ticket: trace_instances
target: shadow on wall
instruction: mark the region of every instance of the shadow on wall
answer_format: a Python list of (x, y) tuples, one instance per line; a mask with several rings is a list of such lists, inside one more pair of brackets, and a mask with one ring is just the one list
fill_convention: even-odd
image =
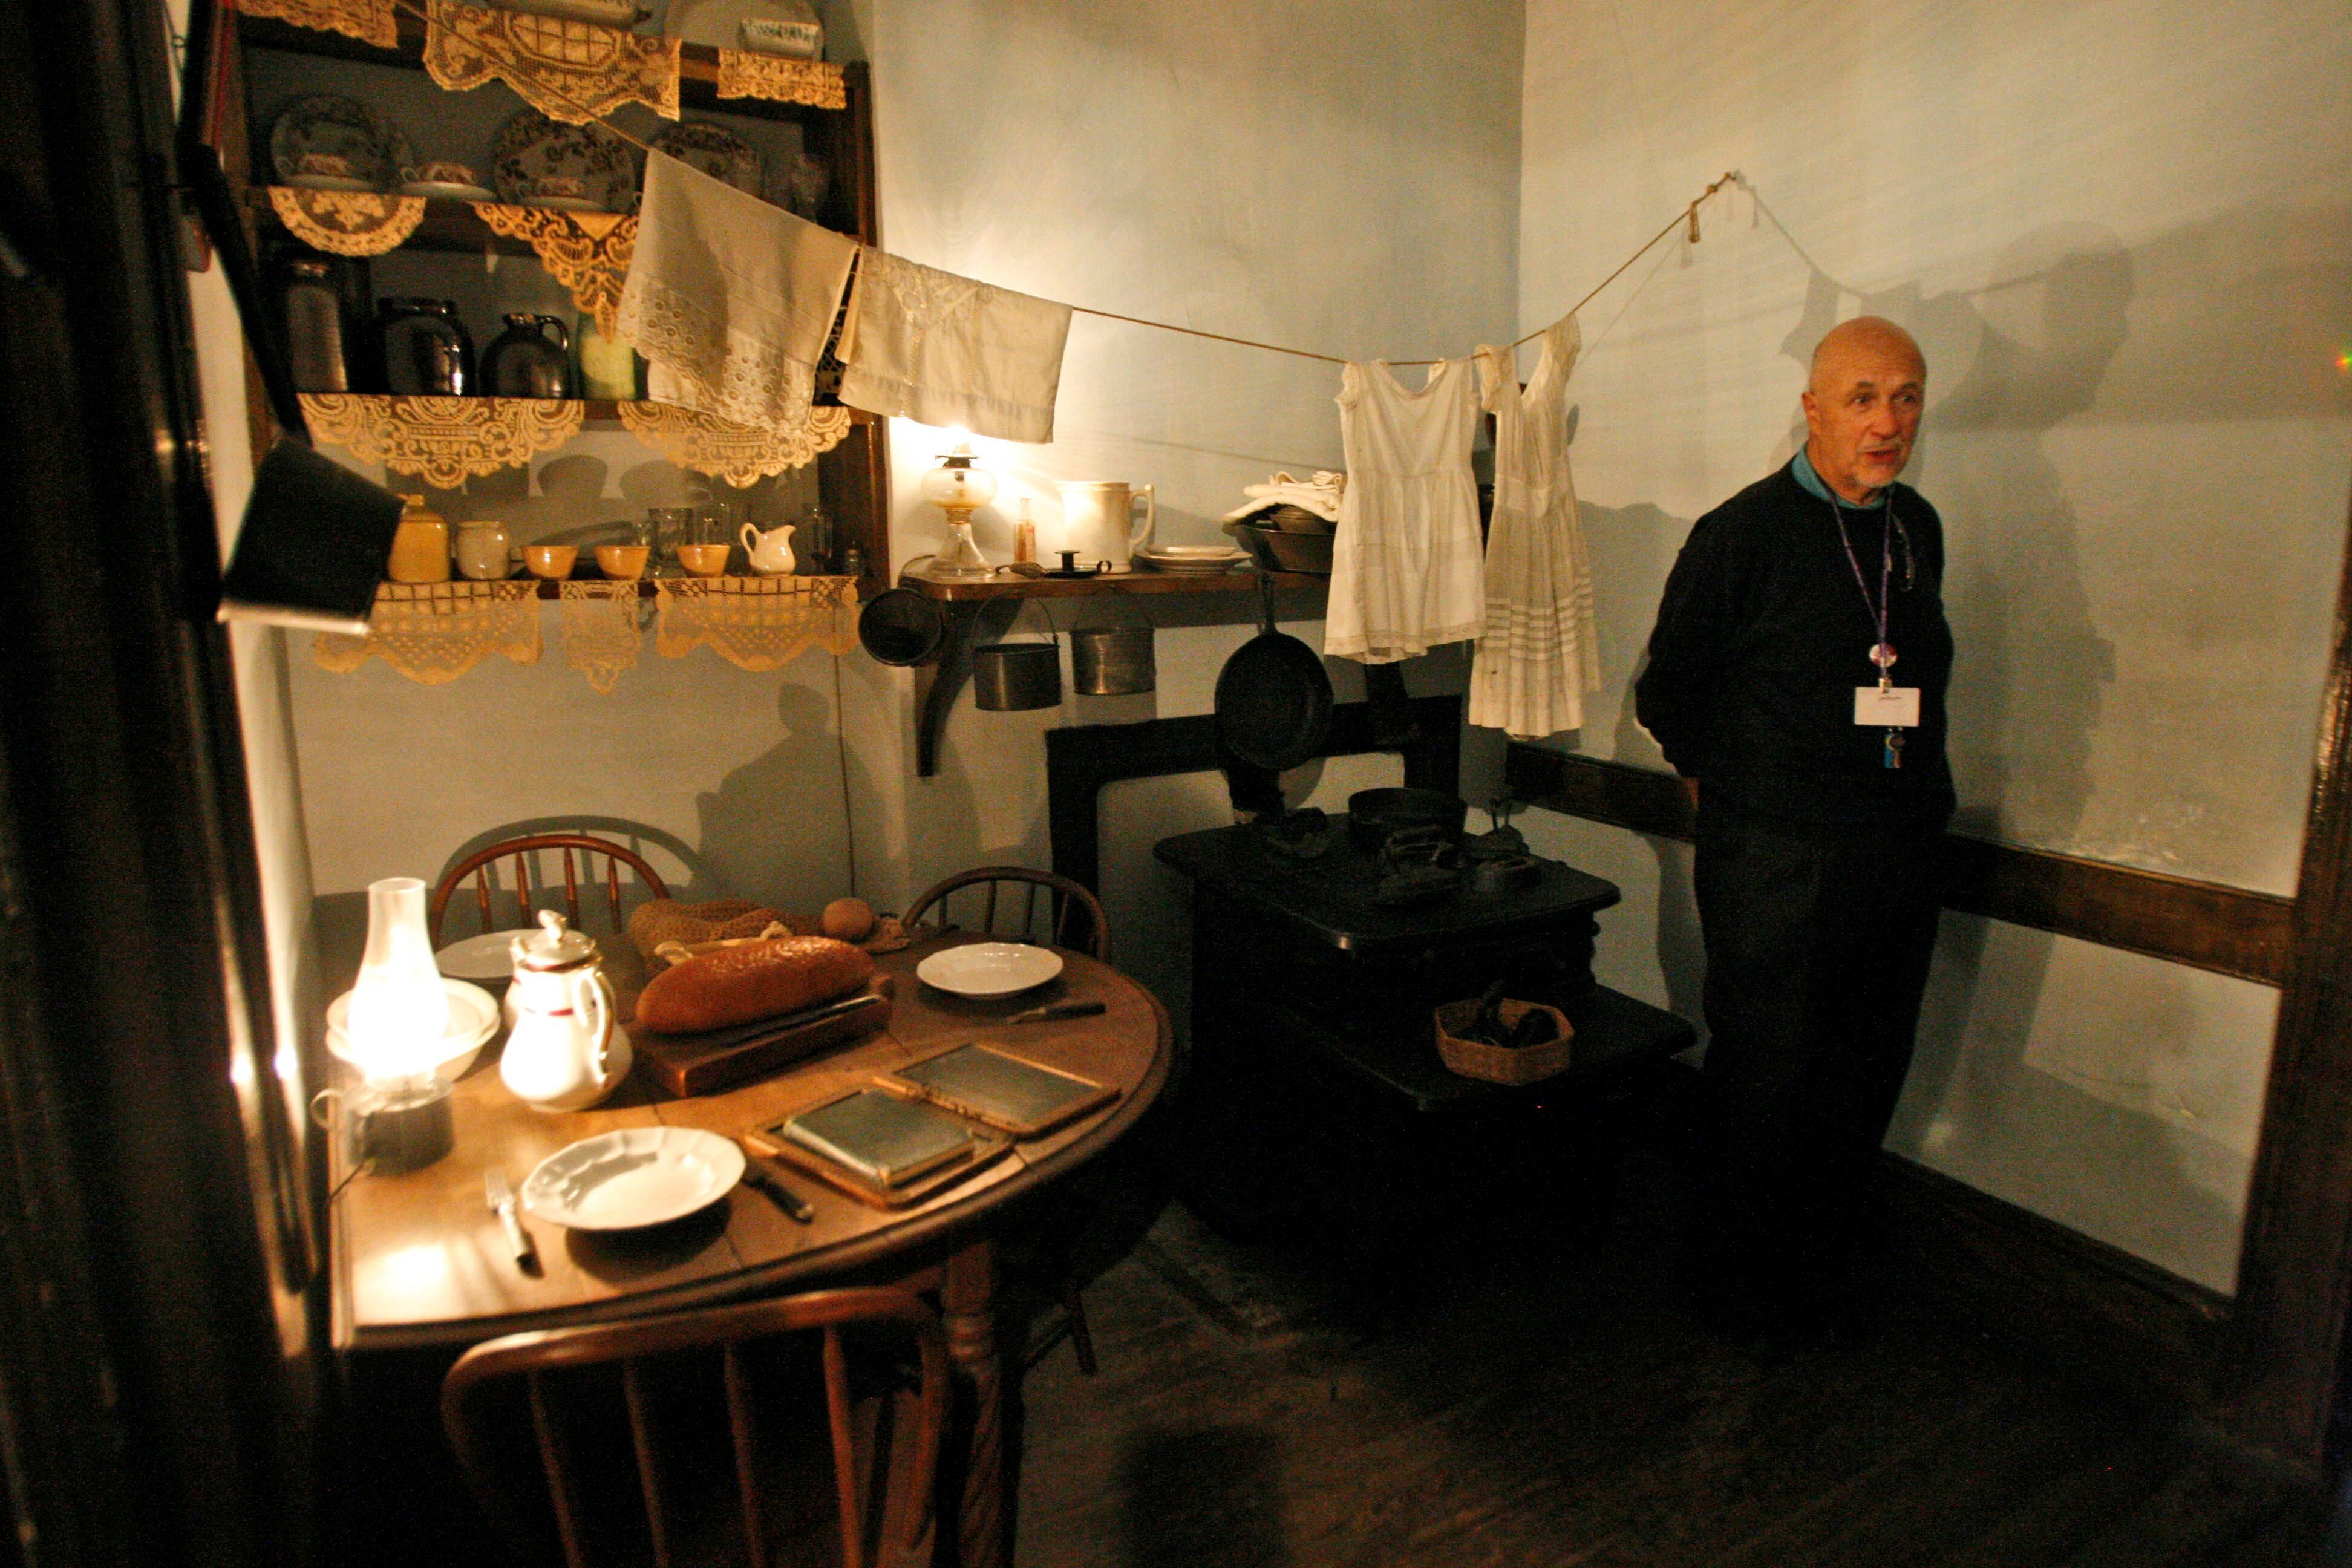
[[(784, 736), (776, 745), (725, 775), (718, 789), (698, 796), (702, 853), (688, 899), (739, 897), (771, 902), (788, 912), (807, 913), (850, 890), (852, 876), (843, 822), (851, 803), (872, 800), (875, 788), (855, 750), (845, 752), (841, 743), (827, 674), (824, 687), (786, 680), (777, 689), (778, 717)], [(809, 909), (792, 910), (795, 889)], [(868, 857), (882, 853), (878, 842), (861, 847)]]
[[(1954, 830), (1998, 839), (2013, 821), (2035, 842), (2070, 842), (2093, 792), (2087, 757), (2105, 688), (2116, 677), (2114, 648), (2095, 627), (2082, 575), (2078, 520), (2045, 444), (2053, 428), (2088, 409), (2127, 334), (2135, 265), (2112, 235), (2094, 226), (2067, 224), (2038, 229), (2008, 249), (1996, 266), (1997, 286), (1969, 298), (1940, 296), (1921, 302), (1912, 289), (1864, 301), (1864, 310), (1915, 321), (1930, 358), (1968, 363), (1956, 390), (1934, 403), (1910, 480), (1935, 501), (1947, 521), (1946, 605), (1958, 648), (1951, 696), (1954, 773), (1963, 803)], [(1939, 959), (1969, 1002), (1923, 1030), (1906, 1104), (1941, 1107), (1951, 1102), (1960, 1070), (2006, 1082), (2023, 1073), (2027, 1025), (2043, 990), (2054, 937), (2037, 931), (1997, 970), (1984, 973), (1984, 922), (1951, 922)], [(1975, 1093), (1964, 1099), (2007, 1126), (1997, 1101)], [(2152, 1146), (2132, 1152), (2161, 1161), (2164, 1152)]]
[[(429, 885), (435, 887), (471, 854), (511, 839), (552, 833), (583, 833), (608, 839), (644, 857), (674, 898), (720, 897), (691, 890), (708, 882), (700, 853), (673, 834), (627, 818), (583, 815), (518, 819), (486, 827), (457, 846), (433, 874)], [(369, 895), (362, 889), (318, 895), (312, 904), (312, 925), (322, 971), (331, 990), (342, 990), (345, 977), (355, 973), (365, 947)], [(453, 942), (483, 930), (471, 873), (452, 893), (443, 924), (441, 942)], [(565, 908), (561, 851), (541, 851), (533, 864), (534, 908)], [(523, 925), (509, 868), (500, 862), (492, 879), (490, 930), (518, 929)], [(577, 861), (583, 925), (601, 931), (607, 923), (601, 861), (593, 874), (583, 859)], [(620, 871), (625, 915), (647, 896), (634, 871), (625, 866)]]
[[(2086, 1064), (2102, 1060), (2096, 1042), (2036, 1025), (2048, 989), (2057, 937), (1948, 911), (1923, 1013), (1919, 1057), (1887, 1140), (1889, 1147), (2225, 1293), (2234, 1289), (2242, 1216), (2237, 1203), (2250, 1163), (2245, 1154), (2203, 1133), (2190, 1107), (2162, 1091), (2145, 1066), (2120, 1066), (2125, 1079), (2070, 1069), (2063, 1058), (2080, 1050)], [(2139, 998), (2123, 1032), (2153, 1057), (2192, 1037), (2197, 1025), (2180, 991), (2164, 987)]]

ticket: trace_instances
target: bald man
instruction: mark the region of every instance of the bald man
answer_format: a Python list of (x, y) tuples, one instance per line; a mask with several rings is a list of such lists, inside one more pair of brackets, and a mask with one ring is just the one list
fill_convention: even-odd
[(1953, 646), (1939, 598), (1944, 547), (1937, 511), (1898, 479), (1911, 455), (1924, 404), (1925, 359), (1907, 331), (1867, 316), (1840, 324), (1817, 346), (1802, 401), (1808, 440), (1790, 463), (1697, 520), (1667, 582), (1636, 696), (1637, 716), (1691, 788), (1697, 808), (1696, 888), (1708, 965), (1703, 1000), (1710, 1034), (1704, 1070), (1710, 1116), (1707, 1171), (1686, 1257), (1699, 1300), (1743, 1327), (1803, 1331), (1854, 1325), (1858, 1300), (1851, 1267), (1865, 1238), (1878, 1151), (1906, 1073), (1937, 919), (1937, 847), (1955, 800), (1945, 754), (1945, 699)]

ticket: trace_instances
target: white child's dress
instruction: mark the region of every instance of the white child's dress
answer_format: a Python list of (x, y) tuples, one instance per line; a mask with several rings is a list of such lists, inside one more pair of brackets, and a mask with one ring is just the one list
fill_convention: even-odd
[(1479, 405), (1471, 360), (1437, 362), (1422, 388), (1407, 392), (1382, 362), (1346, 363), (1339, 397), (1347, 473), (1337, 531), (1323, 652), (1370, 663), (1392, 662), (1423, 654), (1434, 646), (1477, 637), (1482, 627), (1486, 599), (1477, 499), (1469, 460)]
[(1495, 500), (1486, 554), (1484, 620), (1469, 688), (1468, 721), (1527, 740), (1581, 727), (1583, 693), (1600, 686), (1590, 568), (1570, 477), (1566, 423), (1567, 387), (1581, 342), (1577, 321), (1572, 315), (1544, 331), (1540, 359), (1524, 391), (1518, 386), (1512, 350), (1482, 345), (1477, 355), (1485, 406), (1496, 415)]

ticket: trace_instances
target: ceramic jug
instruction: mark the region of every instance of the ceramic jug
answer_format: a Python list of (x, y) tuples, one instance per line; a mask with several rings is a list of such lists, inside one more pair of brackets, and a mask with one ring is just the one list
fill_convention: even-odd
[(564, 916), (554, 910), (541, 910), (540, 933), (515, 936), (509, 944), (515, 970), (505, 1006), (511, 1025), (501, 1064), (501, 1078), (516, 1097), (543, 1111), (572, 1111), (591, 1106), (604, 1099), (627, 1075), (633, 1058), (627, 1037), (615, 1026), (616, 1004), (610, 984), (602, 972), (596, 944), (583, 933), (567, 930)]
[(474, 347), (452, 301), (415, 298), (387, 298), (380, 302), (378, 331), (386, 390), (394, 395), (464, 396), (478, 394)]
[[(1148, 483), (1136, 490), (1124, 481), (1064, 481), (1057, 484), (1064, 502), (1065, 521), (1060, 550), (1075, 552), (1079, 567), (1091, 567), (1100, 561), (1119, 568), (1129, 563), (1134, 552), (1148, 546), (1156, 520), (1155, 488)], [(1145, 515), (1139, 526), (1133, 522), (1133, 503), (1139, 499), (1145, 503)]]
[(480, 375), (486, 395), (497, 397), (566, 399), (574, 395), (569, 337), (562, 321), (552, 316), (510, 312), (503, 317), (507, 329), (481, 353)]
[(740, 528), (740, 536), (753, 572), (761, 576), (787, 575), (794, 572), (797, 563), (790, 542), (797, 525), (782, 525), (762, 532), (746, 521)]

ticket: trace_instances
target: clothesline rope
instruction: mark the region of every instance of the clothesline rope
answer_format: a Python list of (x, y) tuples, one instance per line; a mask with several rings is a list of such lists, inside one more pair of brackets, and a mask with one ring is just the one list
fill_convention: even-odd
[[(1561, 315), (1574, 316), (1644, 256), (1680, 227), (1686, 227), (1691, 243), (1700, 241), (1699, 208), (1728, 184), (1748, 188), (1744, 175), (1733, 169), (1712, 182), (1681, 212)], [(1350, 363), (1342, 357), (1077, 305), (1069, 306), (1075, 313), (1335, 364)], [(533, 76), (542, 91), (582, 113), (607, 132), (649, 155), (656, 149), (620, 128), (603, 115), (594, 113), (559, 87)], [(394, 8), (430, 26), (430, 16), (410, 0), (393, 0)], [(499, 62), (512, 71), (534, 75), (528, 62), (507, 55)], [(1436, 358), (1387, 361), (1392, 366), (1416, 366), (1444, 363)], [(1534, 341), (1546, 329), (1539, 328), (1514, 341), (1514, 350)], [(485, 38), (474, 42), (488, 54), (499, 54)]]

